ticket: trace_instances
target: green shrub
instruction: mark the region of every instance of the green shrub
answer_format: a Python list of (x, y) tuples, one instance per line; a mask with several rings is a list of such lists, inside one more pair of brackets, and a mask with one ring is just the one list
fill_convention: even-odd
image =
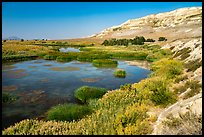
[(16, 97), (7, 93), (2, 93), (2, 102), (3, 104), (8, 103), (10, 103), (16, 100)]
[(65, 121), (71, 121), (79, 119), (83, 117), (88, 114), (90, 114), (91, 111), (88, 106), (84, 105), (70, 104), (60, 104), (58, 105), (53, 107), (49, 110), (48, 110), (47, 114), (47, 118), (48, 120)]
[(162, 59), (156, 62), (152, 63), (151, 70), (155, 71), (153, 73), (153, 75), (167, 77), (165, 78), (170, 79), (174, 78), (179, 75), (182, 74), (183, 68), (183, 63), (181, 61), (170, 59), (165, 58), (163, 59)]
[(167, 87), (167, 82), (162, 79), (153, 81), (149, 84), (149, 88), (152, 93), (150, 98), (156, 105), (160, 105), (165, 106), (169, 104), (171, 104), (175, 102), (176, 102), (176, 95), (169, 91)]
[(177, 76), (175, 80), (176, 83), (180, 83), (178, 82), (183, 81), (187, 79), (189, 77), (186, 75), (182, 76)]
[(92, 63), (95, 67), (117, 67), (118, 63), (117, 61), (108, 59), (96, 59), (98, 60), (93, 60)]
[(156, 42), (154, 41), (156, 40), (152, 39), (149, 38), (144, 41), (146, 42)]
[(123, 84), (125, 85), (121, 85), (120, 88), (121, 90), (125, 90), (130, 91), (132, 88), (132, 84)]
[(164, 37), (159, 37), (158, 41), (166, 41), (168, 40)]
[(74, 91), (76, 92), (74, 94), (75, 98), (76, 98), (81, 101), (81, 102), (86, 103), (89, 99), (100, 98), (107, 92), (107, 89), (103, 88), (91, 87), (87, 86), (83, 86), (81, 87)]
[(117, 69), (114, 73), (114, 75), (115, 77), (124, 78), (126, 77), (126, 71), (122, 69)]

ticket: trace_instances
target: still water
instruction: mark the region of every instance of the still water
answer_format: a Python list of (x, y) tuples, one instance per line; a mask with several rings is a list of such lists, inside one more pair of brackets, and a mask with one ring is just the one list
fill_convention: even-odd
[(79, 52), (81, 51), (77, 48), (74, 48), (70, 47), (66, 48), (62, 47), (64, 48), (60, 48), (59, 51), (62, 52)]
[[(117, 68), (100, 68), (95, 67), (90, 63), (86, 63), (77, 61), (73, 61), (65, 63), (58, 62), (54, 61), (43, 60), (39, 59), (41, 60), (36, 60), (20, 62), (11, 64), (3, 65), (2, 68), (2, 91), (17, 96), (17, 100), (11, 104), (7, 104), (2, 107), (2, 127), (4, 128), (14, 124), (14, 123), (27, 118), (35, 118), (39, 117), (44, 116), (46, 111), (53, 106), (64, 103), (77, 103), (74, 97), (74, 91), (78, 88), (85, 85), (90, 86), (101, 87), (106, 88), (110, 90), (119, 88), (121, 84), (122, 85), (126, 83), (133, 83), (138, 82), (143, 79), (147, 77), (150, 72), (149, 70), (145, 69), (135, 66), (128, 65), (125, 61), (118, 61), (118, 64)], [(114, 77), (113, 73), (118, 67), (125, 70), (127, 74), (125, 78), (118, 78)]]

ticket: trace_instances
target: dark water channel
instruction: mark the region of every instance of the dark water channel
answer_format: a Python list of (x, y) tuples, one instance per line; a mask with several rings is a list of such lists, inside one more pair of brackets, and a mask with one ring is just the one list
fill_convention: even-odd
[[(4, 65), (2, 67), (2, 92), (9, 93), (13, 95), (17, 96), (17, 100), (11, 104), (7, 104), (2, 106), (2, 127), (4, 128), (14, 124), (14, 123), (27, 118), (38, 118), (45, 115), (45, 112), (51, 107), (61, 103), (77, 103), (74, 97), (74, 90), (80, 87), (85, 85), (89, 86), (93, 86), (106, 88), (111, 90), (119, 88), (121, 84), (122, 85), (126, 83), (133, 83), (138, 82), (142, 79), (146, 78), (150, 72), (149, 70), (134, 66), (129, 65), (123, 61), (118, 61), (118, 67), (116, 68), (98, 68), (94, 67), (91, 63), (86, 63), (77, 61), (73, 61), (66, 63), (62, 63), (54, 61), (40, 60), (30, 60), (32, 61), (27, 61)], [(118, 78), (114, 77), (113, 72), (117, 68), (121, 68), (125, 70), (127, 74), (125, 78)]]

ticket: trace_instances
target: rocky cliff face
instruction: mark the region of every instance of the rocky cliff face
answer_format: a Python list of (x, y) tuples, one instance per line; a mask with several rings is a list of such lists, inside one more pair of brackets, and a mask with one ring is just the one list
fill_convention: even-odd
[(133, 37), (141, 35), (146, 37), (147, 38), (154, 38), (157, 40), (160, 36), (164, 36), (165, 37), (169, 40), (173, 40), (181, 38), (201, 37), (202, 35), (202, 7), (194, 7), (190, 8), (183, 8), (179, 9), (169, 12), (154, 14), (147, 16), (141, 18), (128, 20), (128, 21), (118, 26), (113, 26), (115, 27), (108, 28), (99, 33), (92, 36), (94, 38), (133, 38)]

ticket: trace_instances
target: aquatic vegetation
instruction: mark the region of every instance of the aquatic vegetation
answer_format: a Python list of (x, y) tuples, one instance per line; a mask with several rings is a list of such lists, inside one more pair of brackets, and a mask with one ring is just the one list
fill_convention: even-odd
[(93, 60), (92, 63), (95, 67), (117, 67), (118, 63), (117, 61), (108, 59), (96, 59), (98, 60)]
[(32, 60), (37, 58), (37, 56), (33, 55), (11, 55), (7, 56), (2, 56), (2, 62), (4, 63), (10, 61), (10, 62), (15, 61), (21, 61)]
[(148, 54), (144, 52), (132, 52), (134, 53), (130, 52), (113, 52), (115, 53), (111, 53), (111, 57), (113, 58), (120, 59), (128, 59), (141, 60), (145, 60)]
[(84, 82), (88, 82), (93, 83), (91, 82), (96, 82), (102, 79), (103, 78), (83, 78), (82, 81)]
[(29, 74), (23, 69), (17, 69), (15, 70), (10, 70), (6, 72), (3, 76), (9, 78), (19, 78), (27, 76)]
[(126, 77), (126, 71), (122, 69), (117, 69), (114, 73), (114, 75), (115, 77), (124, 78)]
[(52, 67), (50, 68), (49, 69), (49, 70), (58, 71), (77, 71), (81, 69), (77, 67)]
[(86, 61), (91, 62), (96, 59), (109, 59), (110, 57), (110, 55), (104, 52), (98, 51), (90, 51), (88, 52), (80, 52), (77, 57), (77, 60), (80, 61)]
[(33, 68), (33, 69), (38, 67), (36, 66), (28, 66), (29, 68)]
[(10, 103), (16, 100), (16, 96), (8, 94), (9, 93), (2, 93), (2, 103), (5, 104)]
[(43, 66), (52, 66), (52, 64), (43, 64)]
[(48, 110), (47, 114), (47, 118), (48, 120), (63, 121), (70, 121), (77, 120), (85, 116), (86, 115), (90, 114), (91, 110), (88, 106), (84, 105), (70, 104), (60, 104), (58, 105), (53, 107), (49, 110)]
[(46, 78), (39, 80), (42, 82), (48, 82), (50, 80)]
[(10, 65), (3, 65), (2, 68), (2, 70), (6, 69), (5, 70), (16, 68), (16, 66)]
[(43, 58), (46, 60), (54, 60), (58, 57), (55, 55), (45, 55)]
[(83, 86), (81, 87), (74, 91), (76, 92), (74, 94), (75, 98), (76, 98), (82, 102), (85, 103), (90, 99), (103, 97), (102, 96), (108, 91), (104, 88), (90, 87), (87, 86)]
[(16, 43), (9, 43), (11, 42), (7, 43), (2, 47), (2, 60), (3, 62), (12, 61), (21, 61), (25, 60), (36, 59), (39, 55), (44, 54), (44, 55), (48, 52), (52, 50), (46, 47), (41, 46), (27, 45), (26, 42), (23, 42), (19, 44), (20, 43), (14, 42)]
[(12, 86), (2, 86), (2, 91), (6, 92), (8, 91), (11, 92), (9, 91), (14, 91), (18, 89), (18, 87), (14, 85), (10, 85)]

